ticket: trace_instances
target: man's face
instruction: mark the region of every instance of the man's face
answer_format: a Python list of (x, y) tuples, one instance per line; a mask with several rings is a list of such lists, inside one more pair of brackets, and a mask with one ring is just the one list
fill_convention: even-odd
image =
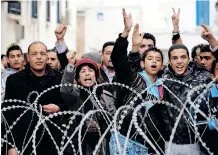
[(86, 66), (83, 66), (79, 72), (79, 79), (78, 79), (82, 86), (89, 87), (93, 86), (95, 84), (96, 78), (94, 69), (90, 68), (87, 64)]
[(144, 52), (146, 50), (152, 47), (154, 47), (154, 43), (153, 40), (149, 39), (143, 39), (141, 44), (139, 46), (139, 52), (141, 56)]
[(108, 45), (110, 46), (105, 47), (104, 51), (102, 51), (102, 56), (101, 54), (102, 61), (104, 66), (108, 68), (113, 69), (113, 65), (111, 60), (110, 57), (114, 46), (112, 45)]
[(20, 70), (21, 69), (23, 64), (24, 58), (20, 50), (13, 50), (9, 52), (8, 61), (8, 62), (10, 65), (10, 67), (16, 70)]
[(35, 44), (31, 45), (31, 46), (29, 50), (28, 60), (32, 69), (33, 70), (37, 72), (40, 72), (44, 70), (45, 69), (48, 57), (47, 56), (47, 51), (46, 47), (42, 44)]
[(1, 60), (1, 62), (4, 66), (6, 69), (8, 66), (8, 61), (6, 56), (4, 56)]
[(144, 61), (141, 61), (141, 67), (145, 69), (144, 70), (149, 74), (147, 75), (151, 75), (156, 76), (159, 71), (161, 70), (162, 66), (162, 58), (160, 53), (159, 52), (151, 51), (149, 52), (148, 52), (147, 56), (146, 56)]
[(50, 67), (51, 65), (51, 68), (55, 69), (59, 69), (60, 63), (57, 56), (56, 52), (47, 52), (48, 60), (47, 61), (47, 65), (48, 63)]
[(211, 52), (200, 52), (200, 57), (201, 63), (200, 64), (208, 70), (211, 70), (212, 66), (212, 62), (216, 59), (215, 58), (212, 54)]
[(197, 48), (196, 51), (196, 56), (194, 60), (196, 60), (194, 61), (198, 63), (197, 64), (201, 65), (200, 52), (200, 48)]
[(187, 74), (187, 71), (189, 62), (189, 58), (187, 54), (187, 51), (183, 49), (173, 49), (175, 50), (171, 51), (170, 62), (170, 64), (172, 68), (176, 75), (182, 76)]

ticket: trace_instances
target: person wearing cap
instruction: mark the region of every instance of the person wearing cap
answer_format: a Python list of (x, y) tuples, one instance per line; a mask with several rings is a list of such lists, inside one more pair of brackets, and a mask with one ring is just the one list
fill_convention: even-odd
[[(73, 111), (77, 111), (83, 114), (87, 114), (91, 110), (101, 110), (99, 109), (105, 110), (112, 116), (116, 110), (114, 104), (115, 99), (111, 93), (103, 89), (99, 88), (95, 91), (97, 97), (100, 101), (100, 106), (96, 101), (93, 95), (90, 96), (89, 92), (91, 93), (94, 87), (97, 83), (96, 79), (99, 77), (99, 69), (97, 64), (92, 60), (87, 58), (83, 58), (74, 65), (70, 64), (67, 65), (64, 71), (61, 83), (64, 85), (69, 83), (73, 84), (75, 79), (78, 85), (82, 86), (85, 89), (80, 89), (75, 86), (65, 86), (60, 89), (63, 97), (68, 105), (69, 109)], [(100, 113), (96, 113), (91, 116), (91, 118), (86, 120), (83, 126), (83, 131), (85, 131), (87, 131), (86, 134), (83, 132), (82, 140), (83, 138), (82, 145), (83, 154), (92, 154), (98, 141), (100, 137), (99, 132), (100, 130), (100, 135), (102, 135), (107, 126), (108, 121), (110, 121), (110, 116), (105, 114)], [(108, 138), (104, 139), (100, 148), (100, 155), (107, 155), (109, 151), (108, 150)], [(71, 135), (79, 124), (82, 118), (78, 117), (74, 126), (71, 127), (69, 131)], [(77, 140), (79, 139), (74, 137), (74, 144), (78, 149), (78, 143)], [(66, 153), (73, 153), (69, 146), (66, 150)]]

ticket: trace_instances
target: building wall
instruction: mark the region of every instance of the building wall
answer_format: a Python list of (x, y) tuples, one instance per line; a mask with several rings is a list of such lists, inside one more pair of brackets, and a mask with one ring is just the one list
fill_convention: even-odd
[[(30, 43), (38, 40), (44, 42), (48, 48), (54, 48), (56, 39), (54, 32), (57, 25), (57, 1), (50, 1), (50, 22), (47, 22), (46, 17), (46, 1), (42, 0), (38, 2), (38, 18), (32, 18), (31, 13), (31, 1), (21, 1), (21, 16), (9, 14), (7, 12), (7, 7), (8, 3), (6, 2), (2, 3), (1, 8), (1, 15), (2, 25), (1, 30), (2, 34), (1, 45), (1, 53), (5, 53), (7, 49), (8, 45), (14, 42), (20, 45), (25, 53)], [(70, 49), (76, 49), (76, 10), (73, 4), (74, 0), (71, 1), (68, 1), (69, 21), (67, 27), (67, 32), (65, 38), (67, 44)], [(24, 26), (24, 38), (18, 41), (16, 39), (16, 31), (17, 21), (19, 24)], [(61, 8), (61, 16), (63, 17), (65, 16), (66, 8), (65, 4), (66, 4), (65, 0), (60, 0)]]
[[(180, 32), (185, 45), (190, 49), (195, 45), (199, 43), (205, 43), (205, 41), (200, 37), (201, 27), (196, 26), (196, 0), (133, 0), (92, 0), (91, 4), (89, 0), (68, 0), (68, 6), (67, 6), (69, 18), (67, 31), (65, 40), (69, 49), (77, 50), (80, 54), (92, 51), (100, 51), (104, 42), (117, 39), (118, 35), (124, 28), (122, 16), (122, 8), (126, 8), (127, 13), (132, 13), (134, 24), (139, 23), (141, 32), (148, 32), (155, 35), (157, 42), (157, 46), (165, 51), (170, 47), (172, 35), (172, 25), (171, 21), (172, 11), (172, 7), (175, 7), (176, 11), (179, 7), (181, 9), (180, 20)], [(2, 3), (1, 9), (2, 25), (1, 29), (2, 33), (1, 48), (1, 52), (5, 53), (8, 45), (13, 42), (19, 43), (26, 53), (29, 44), (34, 41), (39, 40), (45, 42), (49, 49), (53, 47), (56, 40), (54, 33), (54, 31), (57, 25), (57, 1), (51, 1), (50, 18), (50, 22), (46, 22), (46, 1), (40, 0), (38, 8), (38, 18), (34, 20), (31, 16), (31, 1), (21, 1), (22, 5), (22, 15), (18, 17), (18, 16), (9, 15), (7, 12), (7, 2)], [(218, 0), (210, 0), (210, 28), (217, 39), (218, 37), (218, 25), (214, 24), (218, 21), (218, 12), (215, 8), (215, 4)], [(17, 21), (24, 26), (24, 38), (17, 42), (16, 39), (16, 33)], [(66, 0), (61, 0), (61, 17), (66, 17)], [(77, 11), (84, 11), (84, 17), (77, 17)], [(129, 51), (131, 48), (131, 34), (129, 37)]]
[[(85, 4), (85, 0), (83, 0), (80, 5), (85, 11), (85, 51), (83, 52), (88, 52), (94, 49), (101, 50), (103, 43), (110, 40), (116, 40), (119, 34), (124, 28), (122, 16), (122, 7), (126, 8), (127, 13), (132, 13), (133, 19), (134, 24), (139, 23), (140, 27), (140, 31), (148, 32), (154, 34), (156, 38), (157, 42), (157, 46), (165, 51), (171, 46), (172, 31), (173, 29), (171, 18), (172, 14), (172, 6), (177, 10), (179, 7), (181, 11), (180, 16), (180, 30), (183, 41), (186, 46), (190, 49), (195, 45), (201, 43), (206, 43), (200, 36), (202, 28), (197, 26), (196, 25), (196, 0), (156, 0), (152, 1), (148, 0), (138, 0), (134, 1), (128, 0), (109, 0), (111, 1), (103, 0), (96, 0), (91, 4)], [(214, 34), (217, 39), (218, 37), (218, 25), (214, 24), (218, 13), (215, 9), (215, 4), (218, 0), (210, 0), (210, 29)], [(102, 12), (104, 16), (102, 22), (96, 17), (99, 12)], [(130, 44), (128, 45), (131, 46), (131, 36), (129, 36)], [(129, 50), (132, 48), (129, 46)], [(167, 52), (165, 54), (167, 57)], [(166, 56), (166, 61), (168, 59)]]

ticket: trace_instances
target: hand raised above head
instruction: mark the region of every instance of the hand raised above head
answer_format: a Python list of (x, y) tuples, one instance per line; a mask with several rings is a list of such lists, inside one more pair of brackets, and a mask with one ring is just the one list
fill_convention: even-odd
[(213, 36), (211, 32), (207, 26), (202, 24), (200, 25), (204, 28), (203, 29), (201, 33), (201, 37), (207, 41), (210, 41), (211, 38), (212, 40)]
[(174, 8), (172, 8), (173, 12), (173, 14), (171, 18), (172, 18), (172, 22), (174, 29), (174, 30), (172, 31), (177, 32), (179, 31), (179, 27), (180, 13), (180, 9), (179, 7), (177, 14)]
[(130, 32), (131, 28), (133, 24), (132, 20), (132, 16), (129, 12), (129, 15), (127, 15), (125, 9), (123, 8), (122, 10), (124, 22), (125, 29), (124, 30), (128, 32)]
[(143, 33), (141, 34), (139, 34), (139, 24), (136, 24), (134, 27), (132, 38), (132, 45), (135, 46), (139, 46), (141, 43), (143, 39)]
[(55, 30), (55, 32), (54, 30), (56, 38), (59, 44), (60, 41), (61, 42), (63, 42), (64, 38), (67, 28), (64, 24), (59, 24)]

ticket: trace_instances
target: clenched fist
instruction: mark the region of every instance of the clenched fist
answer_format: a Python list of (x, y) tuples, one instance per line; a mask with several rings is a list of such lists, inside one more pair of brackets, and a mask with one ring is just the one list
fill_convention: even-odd
[(59, 44), (63, 42), (64, 40), (64, 38), (67, 28), (65, 25), (61, 24), (59, 24), (55, 30), (54, 32), (55, 32), (56, 37), (57, 41)]

